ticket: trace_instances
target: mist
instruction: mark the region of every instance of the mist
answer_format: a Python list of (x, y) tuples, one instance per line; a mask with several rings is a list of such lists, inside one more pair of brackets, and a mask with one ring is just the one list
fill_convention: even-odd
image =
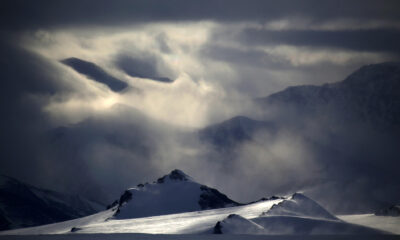
[[(399, 60), (398, 40), (400, 25), (396, 9), (398, 2), (390, 1), (378, 8), (356, 1), (349, 4), (348, 12), (334, 11), (335, 8), (318, 7), (313, 12), (306, 7), (316, 5), (310, 0), (302, 7), (268, 2), (259, 5), (269, 14), (260, 11), (251, 4), (244, 9), (235, 0), (230, 11), (216, 11), (229, 3), (220, 0), (207, 10), (181, 1), (181, 7), (164, 12), (145, 4), (134, 10), (104, 16), (96, 10), (72, 13), (77, 2), (65, 8), (65, 14), (43, 1), (43, 9), (29, 2), (21, 8), (8, 2), (7, 7), (19, 15), (1, 14), (10, 23), (1, 30), (1, 56), (3, 86), (1, 90), (1, 155), (0, 172), (41, 187), (78, 194), (107, 203), (117, 199), (126, 188), (153, 181), (177, 167), (200, 182), (218, 189), (237, 201), (247, 202), (274, 195), (286, 195), (301, 191), (313, 197), (335, 213), (366, 212), (399, 200), (399, 182), (396, 144), (399, 140), (398, 121), (387, 125), (372, 124), (356, 118), (351, 118), (339, 111), (326, 108), (323, 103), (311, 111), (292, 104), (259, 105), (258, 100), (293, 86), (312, 84), (318, 86), (343, 80), (363, 65)], [(94, 65), (109, 76), (123, 83), (124, 88), (117, 91), (63, 63), (67, 58), (76, 58)], [(228, 147), (215, 144), (215, 135), (201, 135), (208, 128), (222, 124), (239, 115), (263, 123), (256, 123), (257, 128), (248, 130), (247, 122), (228, 125), (227, 131), (245, 130), (245, 137), (221, 135)], [(130, 9), (131, 3), (122, 1), (111, 9)], [(344, 107), (354, 102), (344, 99)], [(100, 5), (110, 5), (102, 1)]]

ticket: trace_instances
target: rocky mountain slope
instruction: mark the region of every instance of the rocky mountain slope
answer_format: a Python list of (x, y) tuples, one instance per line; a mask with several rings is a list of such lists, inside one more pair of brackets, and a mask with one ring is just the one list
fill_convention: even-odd
[(105, 209), (105, 206), (99, 203), (88, 200), (78, 195), (69, 195), (39, 188), (21, 182), (13, 178), (11, 178), (0, 174), (0, 224), (1, 230), (41, 225), (46, 224), (63, 221), (89, 215)]

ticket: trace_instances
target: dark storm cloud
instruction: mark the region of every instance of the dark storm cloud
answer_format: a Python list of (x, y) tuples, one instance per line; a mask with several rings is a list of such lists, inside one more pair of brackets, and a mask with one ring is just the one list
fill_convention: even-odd
[(88, 78), (106, 85), (112, 90), (116, 92), (119, 92), (125, 89), (128, 85), (124, 82), (110, 75), (101, 68), (95, 64), (81, 59), (72, 57), (73, 58), (69, 58), (61, 60), (61, 62), (68, 66), (69, 66), (78, 72), (88, 77)]
[(237, 21), (249, 20), (261, 22), (273, 19), (292, 17), (306, 17), (314, 21), (318, 22), (341, 18), (368, 20), (372, 19), (395, 20), (400, 20), (398, 12), (399, 2), (394, 0), (376, 1), (371, 0), (365, 1), (358, 0), (354, 1), (320, 1), (316, 0), (298, 1), (291, 1), (287, 0), (275, 1), (253, 0), (244, 2), (240, 1), (215, 0), (187, 1), (182, 0), (162, 1), (151, 0), (145, 1), (131, 1), (127, 0), (113, 1), (100, 0), (70, 1), (58, 1), (44, 0), (36, 1), (10, 0), (3, 1), (0, 10), (0, 27), (8, 29), (27, 29), (41, 27), (53, 27), (67, 25), (105, 25), (126, 24), (138, 22), (160, 21), (198, 20)]
[(247, 29), (241, 33), (239, 38), (242, 43), (246, 45), (274, 45), (283, 44), (297, 46), (301, 46), (324, 49), (337, 48), (348, 50), (372, 52), (385, 52), (400, 55), (400, 47), (398, 43), (400, 42), (400, 31), (393, 29), (354, 30), (339, 30), (333, 31), (311, 30), (284, 30), (280, 31)]

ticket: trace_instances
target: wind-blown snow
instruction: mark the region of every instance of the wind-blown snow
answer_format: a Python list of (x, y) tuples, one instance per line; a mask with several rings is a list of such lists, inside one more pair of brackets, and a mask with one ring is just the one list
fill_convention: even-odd
[(382, 234), (385, 232), (354, 224), (350, 224), (339, 220), (334, 220), (296, 216), (266, 216), (268, 217), (263, 217), (252, 219), (252, 221), (263, 227), (265, 235), (344, 235), (342, 234), (348, 235), (355, 234), (359, 235)]
[[(172, 234), (197, 234), (212, 233), (215, 226), (219, 221), (224, 222), (226, 232), (233, 234), (285, 234), (299, 234), (303, 235), (318, 234), (379, 234), (383, 232), (366, 227), (347, 223), (343, 221), (318, 218), (295, 216), (269, 216), (259, 217), (261, 213), (271, 208), (274, 204), (278, 204), (282, 199), (264, 201), (242, 206), (200, 211), (166, 215), (141, 218), (120, 220), (112, 218), (116, 208), (112, 209), (87, 217), (69, 221), (37, 227), (7, 231), (1, 233), (0, 235), (24, 235), (47, 234), (74, 234), (78, 233), (93, 234), (100, 233), (104, 234), (127, 233)], [(226, 218), (232, 214), (239, 215), (238, 219), (226, 220)], [(256, 226), (259, 226), (255, 232), (248, 232)], [(70, 232), (74, 227), (74, 233)]]
[(276, 200), (264, 201), (248, 205), (217, 209), (174, 214), (141, 218), (120, 220), (116, 219), (112, 219), (106, 220), (114, 214), (112, 209), (87, 217), (60, 223), (41, 226), (33, 228), (20, 229), (2, 232), (1, 234), (14, 235), (49, 234), (55, 234), (70, 233), (73, 227), (81, 229), (76, 233), (140, 233), (163, 234), (182, 234), (199, 233), (211, 230), (217, 222), (222, 220), (231, 214), (237, 214), (249, 219), (258, 217), (264, 211), (268, 210), (274, 204), (279, 203), (282, 199)]
[(358, 214), (354, 215), (342, 215), (338, 216), (341, 220), (352, 223), (361, 225), (378, 229), (389, 232), (395, 234), (400, 234), (400, 217), (381, 216), (377, 216), (373, 214)]
[(304, 216), (316, 218), (321, 218), (333, 220), (337, 220), (337, 218), (326, 210), (316, 202), (312, 200), (304, 195), (299, 193), (294, 193), (290, 198), (285, 200), (274, 206), (262, 215), (275, 216)]

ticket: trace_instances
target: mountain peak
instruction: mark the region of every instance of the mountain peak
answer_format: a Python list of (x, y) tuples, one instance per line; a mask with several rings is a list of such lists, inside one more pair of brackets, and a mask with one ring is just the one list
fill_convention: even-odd
[(176, 169), (174, 169), (168, 174), (162, 177), (157, 180), (157, 183), (163, 183), (168, 179), (174, 181), (192, 181), (192, 179), (189, 175), (185, 174), (182, 170)]

